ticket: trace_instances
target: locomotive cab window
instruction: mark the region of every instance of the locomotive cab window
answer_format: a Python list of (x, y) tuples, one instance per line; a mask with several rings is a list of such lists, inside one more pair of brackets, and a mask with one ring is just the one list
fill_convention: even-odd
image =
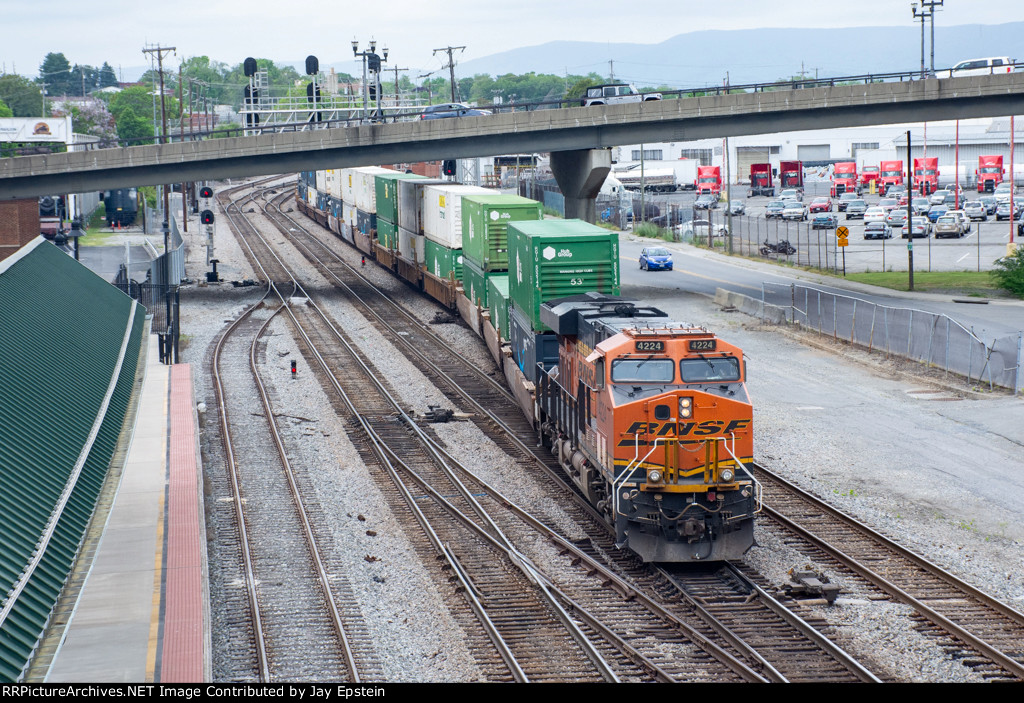
[(656, 359), (617, 359), (612, 361), (612, 382), (619, 383), (629, 382), (636, 383), (671, 383), (674, 379), (674, 363), (672, 359), (658, 358)]
[(690, 383), (717, 382), (737, 381), (741, 378), (739, 360), (734, 357), (715, 358), (697, 357), (680, 360), (680, 371), (683, 382)]

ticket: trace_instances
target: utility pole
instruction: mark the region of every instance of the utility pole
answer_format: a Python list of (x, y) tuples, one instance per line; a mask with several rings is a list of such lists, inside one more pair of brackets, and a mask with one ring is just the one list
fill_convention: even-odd
[[(914, 291), (913, 241), (913, 226), (912, 221), (913, 213), (912, 204), (913, 198), (910, 189), (908, 188), (907, 218), (908, 236), (908, 252), (909, 290)], [(911, 131), (907, 130), (907, 159), (908, 181), (910, 183), (913, 174), (913, 170), (911, 158)]]
[(614, 83), (614, 65), (613, 67), (614, 62), (613, 60), (609, 60), (609, 65), (610, 69), (609, 80), (610, 83)]
[(426, 78), (425, 85), (427, 89), (428, 95), (428, 107), (432, 102), (432, 97), (431, 88), (430, 84), (429, 79), (433, 72), (425, 74), (420, 75), (416, 78), (421, 79)]
[[(170, 275), (169, 236), (169, 185), (163, 185), (163, 224), (162, 229), (164, 237), (164, 276), (166, 311), (166, 316), (169, 332), (172, 325), (171, 290), (169, 281)], [(167, 52), (176, 52), (176, 47), (161, 47), (143, 48), (143, 54), (155, 54), (157, 58), (160, 81), (160, 95), (162, 126), (161, 143), (166, 143), (167, 133), (166, 113), (162, 59)]]
[(398, 74), (400, 70), (401, 71), (409, 70), (407, 67), (403, 68), (395, 67), (392, 69), (395, 73), (395, 94), (396, 102), (395, 106), (396, 110), (395, 119), (397, 122), (397, 111), (399, 107), (400, 103), (399, 82), (399, 78)]
[(456, 93), (456, 87), (454, 69), (454, 63), (452, 53), (453, 51), (458, 50), (464, 51), (465, 46), (454, 47), (450, 46), (433, 50), (434, 56), (438, 52), (443, 51), (447, 53), (448, 57), (448, 65), (442, 68), (447, 68), (450, 70), (451, 96), (452, 102), (457, 102)]

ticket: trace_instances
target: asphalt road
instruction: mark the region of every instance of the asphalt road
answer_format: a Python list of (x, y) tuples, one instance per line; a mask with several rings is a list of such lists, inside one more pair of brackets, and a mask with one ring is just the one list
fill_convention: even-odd
[[(898, 292), (786, 267), (764, 261), (728, 256), (682, 243), (666, 244), (658, 240), (647, 240), (625, 233), (619, 242), (622, 261), (621, 278), (623, 286), (643, 286), (691, 292), (713, 297), (718, 287), (757, 298), (761, 297), (764, 283), (809, 285), (835, 294), (852, 296), (883, 305), (916, 309), (947, 315), (986, 341), (996, 338), (1016, 334), (1024, 329), (1024, 301), (990, 300), (986, 304), (958, 303), (949, 295)], [(641, 271), (638, 262), (642, 247), (655, 244), (666, 246), (673, 252), (674, 267), (673, 271)]]

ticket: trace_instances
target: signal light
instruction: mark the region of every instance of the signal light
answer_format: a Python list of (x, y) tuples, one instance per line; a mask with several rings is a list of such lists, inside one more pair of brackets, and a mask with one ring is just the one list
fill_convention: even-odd
[(291, 360), (290, 365), (291, 363), (291, 376), (292, 378), (296, 378), (297, 372), (296, 364), (296, 360)]
[(457, 172), (457, 162), (454, 160), (444, 160), (442, 163), (442, 173), (447, 176), (455, 176)]
[(212, 225), (214, 222), (214, 215), (212, 211), (208, 210), (203, 210), (200, 216), (200, 220), (202, 224), (207, 225)]
[(213, 191), (211, 187), (207, 186), (203, 186), (200, 190), (200, 197), (205, 198), (209, 198), (213, 196)]

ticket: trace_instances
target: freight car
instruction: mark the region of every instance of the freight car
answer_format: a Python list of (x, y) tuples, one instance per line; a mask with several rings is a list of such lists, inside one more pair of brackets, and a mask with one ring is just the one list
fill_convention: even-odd
[(746, 389), (742, 351), (703, 328), (672, 320), (659, 310), (619, 297), (618, 235), (578, 220), (543, 220), (539, 202), (376, 168), (300, 173), (296, 194), (298, 208), (361, 252), (449, 308), (457, 309), (470, 328), (482, 336), (523, 410), (576, 486), (606, 518), (620, 547), (630, 549), (646, 561), (683, 562), (740, 558), (753, 543), (753, 520), (760, 507), (760, 490), (752, 472), (752, 408)]
[(108, 227), (120, 226), (125, 227), (134, 224), (138, 210), (138, 203), (137, 190), (132, 187), (103, 191), (102, 198), (105, 209), (105, 219)]

